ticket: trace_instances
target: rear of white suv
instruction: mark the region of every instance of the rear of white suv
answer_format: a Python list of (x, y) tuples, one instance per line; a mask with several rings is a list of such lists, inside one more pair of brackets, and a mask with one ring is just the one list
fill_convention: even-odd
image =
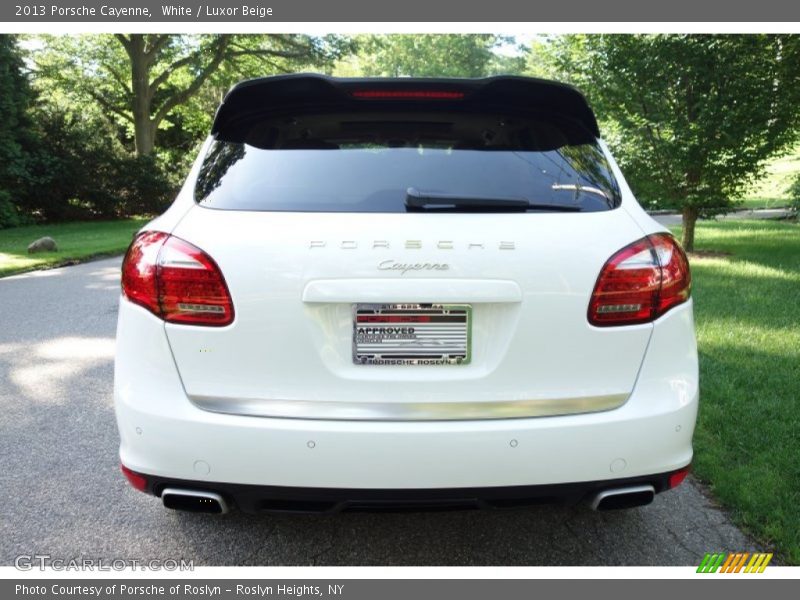
[(680, 483), (688, 470), (698, 399), (698, 377), (688, 262), (674, 238), (641, 210), (601, 139), (594, 115), (579, 92), (562, 84), (525, 78), (451, 79), (335, 79), (314, 74), (249, 80), (231, 89), (217, 113), (211, 134), (173, 207), (138, 234), (124, 260), (114, 389), (124, 472), (135, 487), (161, 497), (167, 507), (222, 513), (232, 505), (249, 512), (290, 510), (313, 511), (394, 507), (463, 506), (496, 507), (587, 500), (597, 509), (638, 506)]

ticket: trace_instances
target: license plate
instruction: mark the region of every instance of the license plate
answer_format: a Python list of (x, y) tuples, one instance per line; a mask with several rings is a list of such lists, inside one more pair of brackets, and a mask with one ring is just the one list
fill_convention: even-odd
[(464, 365), (470, 362), (471, 323), (471, 305), (458, 304), (356, 304), (354, 308), (353, 363), (365, 365)]

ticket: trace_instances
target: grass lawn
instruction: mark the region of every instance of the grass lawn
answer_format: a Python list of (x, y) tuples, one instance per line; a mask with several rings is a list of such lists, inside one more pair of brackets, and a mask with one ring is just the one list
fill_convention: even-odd
[[(725, 252), (731, 255), (711, 258), (692, 257), (695, 309), (700, 356), (701, 384), (701, 407), (695, 441), (694, 475), (709, 485), (716, 499), (730, 511), (736, 523), (759, 539), (775, 546), (783, 562), (800, 565), (800, 223), (762, 221), (699, 222), (696, 250)], [(142, 219), (124, 221), (79, 223), (0, 230), (0, 276), (102, 254), (121, 253), (129, 244), (132, 234), (145, 223)], [(43, 235), (51, 235), (61, 247), (58, 253), (27, 256), (26, 244)]]
[[(0, 277), (16, 273), (55, 266), (93, 257), (123, 253), (130, 243), (134, 233), (147, 222), (143, 218), (114, 221), (80, 222), (61, 224), (30, 226), (0, 230)], [(58, 245), (58, 252), (51, 252), (27, 255), (27, 244), (43, 236), (51, 236)]]
[(734, 208), (756, 209), (785, 208), (790, 204), (788, 197), (784, 196), (767, 197), (763, 196), (749, 196), (742, 199), (741, 203)]
[(790, 153), (774, 160), (766, 167), (766, 176), (755, 184), (744, 197), (742, 206), (750, 209), (783, 207), (788, 205), (791, 201), (787, 190), (800, 170), (800, 145)]
[(744, 529), (764, 541), (774, 544), (783, 562), (800, 565), (800, 225), (785, 222), (743, 221), (718, 223), (698, 223), (696, 249), (730, 252), (730, 257), (691, 259), (701, 376), (701, 407), (695, 441), (694, 473), (710, 486), (716, 499), (730, 510), (735, 521)]

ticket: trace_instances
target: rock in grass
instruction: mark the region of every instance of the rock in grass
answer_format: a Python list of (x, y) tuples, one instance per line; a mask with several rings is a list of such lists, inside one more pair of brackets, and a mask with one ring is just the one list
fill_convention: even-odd
[(27, 251), (30, 254), (42, 252), (54, 252), (59, 251), (56, 242), (50, 237), (43, 237), (33, 242), (28, 246)]

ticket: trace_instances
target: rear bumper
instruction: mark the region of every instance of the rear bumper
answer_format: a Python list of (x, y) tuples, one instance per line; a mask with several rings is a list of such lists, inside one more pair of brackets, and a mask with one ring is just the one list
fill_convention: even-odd
[(227, 504), (235, 506), (241, 511), (253, 514), (265, 512), (308, 513), (312, 514), (363, 511), (415, 511), (477, 509), (511, 509), (546, 504), (574, 505), (604, 490), (645, 485), (651, 485), (657, 494), (670, 489), (670, 472), (642, 477), (564, 484), (497, 487), (428, 489), (372, 489), (306, 488), (248, 485), (202, 481), (190, 481), (144, 475), (147, 480), (146, 492), (160, 497), (165, 489), (199, 490), (219, 494)]
[(178, 376), (161, 322), (139, 307), (121, 303), (115, 378), (115, 404), (121, 440), (120, 457), (123, 464), (156, 482), (187, 483), (232, 495), (253, 507), (260, 497), (280, 496), (301, 489), (339, 505), (376, 501), (385, 489), (402, 498), (424, 491), (466, 498), (481, 503), (515, 488), (524, 496), (545, 497), (582, 498), (595, 484), (645, 479), (661, 490), (660, 478), (690, 463), (698, 400), (697, 365), (690, 305), (675, 309), (663, 318), (683, 320), (668, 327), (656, 325), (634, 390), (623, 406), (602, 412), (531, 418), (426, 422), (305, 420), (220, 414), (200, 409), (188, 399)]

